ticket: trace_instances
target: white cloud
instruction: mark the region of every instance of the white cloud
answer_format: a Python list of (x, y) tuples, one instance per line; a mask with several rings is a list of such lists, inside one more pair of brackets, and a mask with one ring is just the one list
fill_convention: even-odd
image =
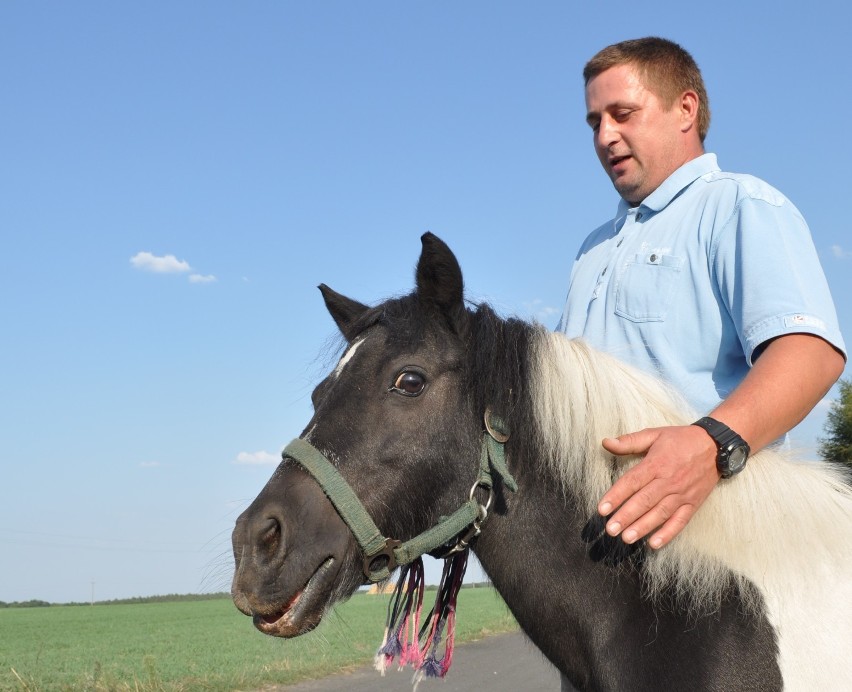
[(552, 317), (560, 314), (560, 309), (550, 306), (545, 306), (540, 309), (536, 312), (537, 318), (543, 321)]
[(268, 465), (277, 464), (280, 460), (280, 454), (273, 454), (262, 450), (255, 452), (240, 452), (233, 463), (244, 465)]
[(209, 283), (214, 282), (218, 279), (213, 275), (209, 275), (191, 274), (188, 280), (192, 283)]
[(844, 259), (852, 257), (852, 252), (844, 250), (840, 245), (832, 245), (831, 250), (834, 257), (840, 259)]
[(828, 397), (825, 397), (818, 402), (814, 407), (813, 411), (825, 412), (829, 411), (835, 402), (835, 400)]
[(140, 252), (130, 258), (131, 264), (136, 268), (144, 271), (148, 271), (156, 273), (181, 273), (191, 271), (190, 265), (185, 261), (177, 259), (174, 255), (156, 256), (149, 252)]
[(541, 299), (533, 299), (535, 300), (524, 302), (524, 308), (525, 312), (536, 320), (544, 324), (550, 321), (555, 316), (561, 314), (559, 309), (551, 306), (545, 305)]

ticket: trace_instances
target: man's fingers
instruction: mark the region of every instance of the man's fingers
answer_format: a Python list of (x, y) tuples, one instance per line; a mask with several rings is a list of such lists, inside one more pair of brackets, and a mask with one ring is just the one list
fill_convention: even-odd
[[(609, 519), (606, 528), (611, 537), (623, 532), (623, 538), (626, 542), (631, 543), (643, 537), (665, 522), (677, 509), (675, 497), (667, 495), (659, 483), (653, 483), (646, 479), (637, 481), (635, 485), (626, 486), (625, 497), (617, 504), (618, 500), (613, 500), (613, 506), (618, 508)], [(614, 486), (610, 492), (618, 489)]]
[(598, 512), (606, 518), (606, 532), (610, 537), (620, 536), (628, 545), (654, 533), (649, 545), (656, 549), (670, 542), (684, 527), (718, 482), (718, 475), (715, 465), (715, 446), (706, 434), (693, 426), (674, 426), (648, 429), (603, 440), (603, 447), (613, 455), (643, 455), (643, 459), (620, 477), (604, 495), (598, 505)]
[[(602, 498), (598, 506), (598, 511), (602, 516), (606, 516), (621, 508), (622, 504), (644, 489), (654, 478), (654, 471), (645, 464), (638, 464), (618, 479)], [(646, 492), (646, 501), (648, 505), (645, 511), (655, 504), (652, 497), (648, 497)], [(609, 531), (613, 535), (617, 534), (619, 530)]]
[(697, 508), (691, 505), (684, 505), (679, 508), (663, 526), (649, 539), (648, 544), (655, 550), (663, 547), (673, 540), (683, 529), (697, 510)]
[[(639, 464), (617, 480), (610, 490), (601, 499), (598, 506), (599, 513), (604, 516), (609, 515), (624, 502), (653, 479), (653, 475), (643, 464)], [(618, 456), (642, 454), (646, 453), (659, 435), (659, 429), (644, 429), (639, 431), (624, 434), (615, 438), (605, 438), (602, 442), (602, 446), (609, 452)]]
[[(621, 535), (624, 542), (632, 543), (646, 536), (656, 529), (662, 527), (665, 523), (682, 509), (682, 502), (674, 495), (664, 497), (648, 508), (648, 502), (645, 498), (637, 499), (637, 495), (622, 507), (614, 518), (614, 522), (619, 522), (625, 527)], [(622, 512), (626, 513), (623, 520), (619, 516)], [(632, 523), (628, 517), (636, 517)]]
[(640, 431), (624, 434), (614, 438), (604, 438), (602, 445), (607, 451), (618, 456), (642, 454), (646, 453), (650, 447), (657, 438), (659, 433), (657, 429), (645, 429)]

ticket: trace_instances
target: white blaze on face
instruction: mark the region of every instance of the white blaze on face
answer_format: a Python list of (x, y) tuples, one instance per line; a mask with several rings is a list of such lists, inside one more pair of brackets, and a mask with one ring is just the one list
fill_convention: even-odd
[(337, 379), (345, 367), (354, 355), (359, 346), (363, 343), (364, 339), (362, 338), (353, 342), (341, 358), (333, 373), (334, 378)]

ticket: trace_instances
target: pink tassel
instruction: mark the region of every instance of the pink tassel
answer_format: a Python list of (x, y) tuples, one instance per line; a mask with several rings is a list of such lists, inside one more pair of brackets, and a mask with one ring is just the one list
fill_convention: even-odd
[(388, 611), (388, 619), (384, 638), (376, 658), (376, 668), (382, 671), (398, 656), (400, 669), (409, 664), (416, 670), (415, 678), (418, 682), (423, 677), (444, 677), (448, 671), (452, 662), (454, 649), (457, 599), (466, 569), (468, 553), (466, 549), (445, 560), (444, 567), (435, 602), (421, 628), (420, 621), (425, 584), (422, 560), (418, 559), (402, 568)]
[[(425, 656), (419, 670), (427, 677), (444, 677), (449, 669), (453, 658), (457, 601), (467, 564), (468, 551), (463, 551), (446, 560), (434, 607), (430, 615), (430, 627), (423, 645)], [(443, 655), (440, 655), (442, 639), (445, 633), (446, 637), (443, 647)]]
[(375, 659), (376, 668), (382, 672), (398, 657), (400, 669), (408, 663), (419, 665), (420, 653), (417, 638), (423, 598), (424, 582), (424, 571), (422, 562), (419, 558), (402, 569), (388, 609), (388, 616), (384, 639)]

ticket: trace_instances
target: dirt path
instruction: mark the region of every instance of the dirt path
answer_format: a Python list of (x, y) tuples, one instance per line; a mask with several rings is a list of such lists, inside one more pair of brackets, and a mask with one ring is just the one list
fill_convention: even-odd
[[(452, 666), (445, 680), (425, 679), (418, 688), (418, 692), (464, 692), (487, 689), (491, 692), (559, 692), (560, 686), (558, 672), (521, 633), (490, 636), (480, 641), (459, 645), (456, 649)], [(340, 675), (290, 686), (273, 688), (274, 692), (412, 692), (410, 668), (400, 672), (394, 667), (383, 677), (369, 665), (346, 675)]]

